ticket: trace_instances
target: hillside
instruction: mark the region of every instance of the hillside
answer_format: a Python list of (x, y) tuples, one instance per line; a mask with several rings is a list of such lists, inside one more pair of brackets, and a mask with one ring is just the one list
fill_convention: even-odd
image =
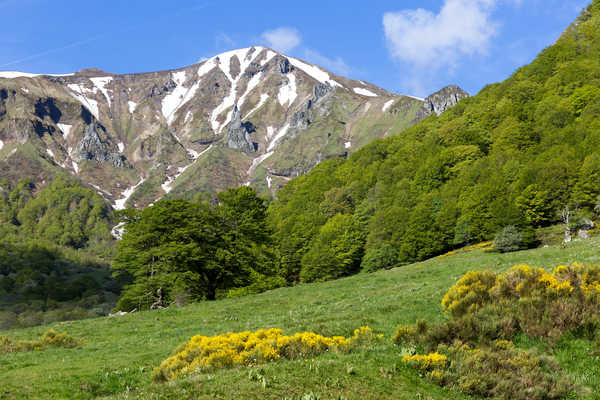
[(210, 196), (227, 188), (250, 184), (261, 194), (273, 194), (288, 180), (309, 171), (322, 160), (343, 157), (375, 139), (397, 133), (429, 114), (442, 112), (467, 94), (457, 87), (448, 87), (429, 101), (391, 93), (368, 83), (337, 76), (317, 66), (263, 47), (252, 47), (223, 53), (191, 66), (173, 70), (121, 75), (90, 69), (67, 75), (37, 75), (14, 72), (0, 72), (0, 171), (12, 184), (24, 175), (39, 184), (61, 172), (70, 173), (93, 188), (117, 209), (127, 206), (145, 206), (164, 196), (192, 198), (200, 193)]
[[(83, 399), (96, 398), (111, 399), (158, 398), (169, 399), (224, 398), (296, 399), (311, 392), (323, 399), (360, 399), (469, 398), (457, 392), (440, 388), (402, 363), (398, 347), (392, 344), (391, 338), (397, 325), (411, 323), (422, 317), (436, 322), (445, 319), (440, 303), (445, 292), (466, 272), (473, 269), (504, 271), (513, 265), (525, 263), (550, 269), (557, 265), (578, 262), (600, 263), (597, 248), (600, 243), (597, 238), (590, 241), (579, 241), (566, 246), (554, 246), (509, 254), (485, 253), (481, 250), (452, 255), (373, 274), (364, 274), (331, 282), (284, 288), (258, 295), (115, 317), (58, 323), (49, 326), (85, 340), (83, 347), (72, 349), (49, 349), (35, 353), (13, 353), (0, 356), (3, 397), (9, 399)], [(252, 379), (247, 368), (227, 369), (165, 384), (150, 384), (151, 370), (172, 353), (174, 348), (196, 334), (208, 335), (279, 326), (287, 333), (311, 331), (326, 335), (348, 335), (362, 324), (386, 335), (384, 342), (352, 354), (330, 353), (306, 360), (280, 361), (256, 368), (266, 379), (266, 389), (259, 380)], [(590, 389), (600, 385), (600, 370), (590, 355), (594, 343), (581, 339), (572, 339), (551, 350), (572, 379), (588, 389), (583, 391), (583, 398), (595, 398)], [(14, 339), (35, 339), (49, 327), (0, 332)], [(522, 341), (520, 346), (531, 347), (536, 343)]]
[[(574, 236), (586, 219), (594, 218), (600, 210), (600, 155), (598, 151), (600, 114), (600, 2), (594, 1), (554, 45), (547, 48), (529, 65), (522, 67), (504, 82), (488, 85), (475, 96), (464, 100), (440, 116), (432, 116), (396, 136), (376, 141), (351, 155), (348, 160), (330, 160), (322, 163), (310, 173), (292, 181), (279, 192), (277, 200), (271, 204), (270, 214), (280, 246), (281, 258), (290, 280), (310, 281), (352, 274), (368, 265), (383, 267), (422, 260), (462, 245), (491, 239), (506, 226), (516, 226), (524, 247), (535, 245), (534, 229), (566, 220)], [(316, 276), (314, 270), (326, 271)]]

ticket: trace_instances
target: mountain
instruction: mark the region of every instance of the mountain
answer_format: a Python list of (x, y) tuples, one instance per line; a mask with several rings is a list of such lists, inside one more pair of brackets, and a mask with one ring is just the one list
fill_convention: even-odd
[(90, 69), (67, 75), (38, 75), (15, 72), (0, 72), (0, 169), (2, 176), (13, 182), (24, 176), (30, 177), (37, 183), (47, 181), (61, 171), (67, 171), (92, 187), (116, 208), (123, 208), (127, 205), (145, 206), (162, 197), (192, 197), (199, 192), (213, 193), (231, 187), (248, 184), (261, 193), (274, 193), (290, 179), (309, 171), (322, 160), (343, 157), (375, 139), (397, 133), (433, 112), (439, 113), (468, 95), (457, 87), (449, 87), (426, 100), (391, 93), (366, 82), (347, 79), (328, 72), (322, 68), (263, 47), (252, 47), (223, 53), (192, 66), (175, 70), (121, 75)]

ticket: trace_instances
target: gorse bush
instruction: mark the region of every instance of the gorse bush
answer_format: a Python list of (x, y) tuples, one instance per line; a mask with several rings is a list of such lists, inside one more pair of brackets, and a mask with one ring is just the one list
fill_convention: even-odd
[(82, 344), (81, 340), (74, 338), (66, 333), (57, 333), (54, 329), (50, 329), (43, 334), (41, 340), (35, 341), (12, 341), (8, 336), (0, 336), (0, 354), (4, 354), (9, 353), (25, 351), (43, 350), (49, 346), (69, 348), (77, 347)]
[(355, 330), (353, 336), (349, 338), (340, 336), (326, 337), (310, 332), (298, 333), (292, 336), (286, 336), (281, 329), (260, 330), (253, 332), (228, 333), (210, 337), (198, 335), (193, 337), (189, 342), (181, 345), (175, 350), (175, 354), (163, 362), (153, 372), (153, 381), (167, 381), (199, 371), (202, 372), (216, 369), (229, 368), (236, 366), (250, 366), (275, 361), (281, 358), (289, 359), (314, 356), (329, 350), (347, 352), (362, 344), (381, 339), (383, 335), (375, 335), (369, 327), (362, 327)]
[[(551, 273), (526, 265), (518, 265), (501, 274), (485, 271), (470, 271), (448, 290), (442, 301), (442, 307), (451, 317), (448, 321), (431, 325), (424, 321), (419, 321), (413, 326), (398, 326), (394, 338), (395, 343), (404, 346), (414, 346), (432, 352), (429, 356), (417, 355), (405, 356), (404, 362), (427, 373), (430, 378), (444, 386), (455, 386), (465, 393), (511, 399), (550, 399), (561, 398), (573, 390), (574, 386), (562, 379), (557, 378), (557, 363), (550, 358), (516, 349), (511, 342), (517, 333), (523, 333), (530, 337), (545, 340), (550, 346), (568, 332), (579, 333), (588, 338), (600, 340), (600, 266), (587, 266), (576, 264), (557, 266)], [(432, 367), (432, 354), (443, 354), (448, 360), (447, 366)]]
[(523, 351), (515, 348), (511, 342), (501, 340), (479, 348), (474, 348), (459, 341), (449, 346), (445, 345), (439, 345), (436, 353), (425, 355), (404, 356), (403, 362), (417, 369), (426, 374), (428, 378), (443, 386), (455, 386), (464, 393), (477, 396), (519, 400), (535, 400), (558, 399), (563, 398), (575, 388), (566, 379), (554, 373), (558, 368), (557, 362), (548, 357), (542, 356), (536, 351)]

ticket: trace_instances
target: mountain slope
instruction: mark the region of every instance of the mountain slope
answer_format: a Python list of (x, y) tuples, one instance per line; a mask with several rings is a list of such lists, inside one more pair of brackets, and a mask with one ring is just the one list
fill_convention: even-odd
[[(504, 82), (487, 86), (478, 95), (464, 100), (440, 116), (433, 115), (396, 136), (376, 141), (351, 155), (347, 161), (323, 162), (310, 173), (288, 183), (278, 194), (278, 199), (271, 204), (270, 211), (288, 278), (298, 280), (304, 272), (327, 266), (338, 266), (337, 276), (349, 274), (369, 264), (383, 268), (427, 258), (465, 244), (492, 239), (504, 227), (512, 225), (518, 227), (521, 247), (535, 245), (535, 228), (568, 220), (570, 228), (574, 234), (588, 218), (597, 218), (600, 190), (600, 2), (595, 0), (554, 45), (544, 50), (533, 63), (518, 70)], [(348, 257), (349, 237), (357, 231), (363, 234), (363, 258)], [(430, 104), (427, 109), (436, 111)]]
[[(263, 47), (252, 47), (220, 54), (196, 65), (176, 70), (126, 75), (111, 74), (93, 69), (67, 75), (36, 75), (13, 72), (0, 72), (0, 167), (9, 176), (25, 173), (40, 182), (50, 177), (57, 168), (67, 170), (94, 187), (117, 208), (123, 208), (126, 204), (144, 206), (163, 196), (190, 196), (199, 191), (215, 192), (230, 187), (248, 183), (261, 192), (274, 192), (289, 179), (309, 171), (319, 162), (329, 158), (342, 157), (374, 139), (396, 133), (411, 125), (424, 104), (423, 100), (391, 93), (370, 84), (333, 75), (318, 67)], [(451, 88), (452, 95), (464, 97), (466, 93)]]

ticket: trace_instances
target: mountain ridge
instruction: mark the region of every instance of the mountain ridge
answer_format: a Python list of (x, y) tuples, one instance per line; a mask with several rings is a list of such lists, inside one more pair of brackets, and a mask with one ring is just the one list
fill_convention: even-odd
[[(256, 46), (222, 53), (196, 64), (171, 70), (125, 74), (114, 74), (92, 68), (69, 74), (33, 74), (14, 72), (0, 72), (4, 113), (0, 115), (0, 139), (3, 143), (32, 144), (29, 154), (38, 176), (46, 177), (59, 167), (92, 186), (117, 209), (127, 205), (144, 206), (164, 196), (192, 196), (198, 192), (214, 193), (228, 187), (250, 184), (260, 192), (273, 194), (289, 179), (309, 171), (320, 161), (334, 157), (343, 157), (374, 139), (399, 132), (419, 119), (417, 113), (425, 99), (395, 94), (363, 81), (344, 78), (302, 60), (287, 56), (265, 47)], [(0, 162), (10, 163), (8, 149), (22, 153), (23, 149), (13, 145), (0, 150)]]

